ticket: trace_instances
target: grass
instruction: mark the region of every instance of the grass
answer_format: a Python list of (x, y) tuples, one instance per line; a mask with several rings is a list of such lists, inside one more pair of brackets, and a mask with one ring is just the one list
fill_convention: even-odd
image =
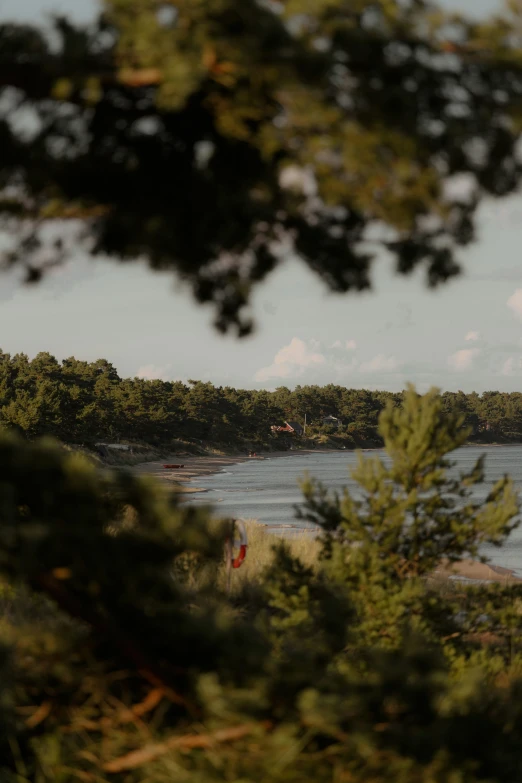
[[(271, 532), (253, 520), (246, 520), (246, 525), (248, 541), (247, 556), (239, 568), (230, 570), (230, 596), (231, 606), (242, 613), (264, 608), (265, 597), (263, 592), (264, 574), (273, 562), (275, 549), (284, 541), (289, 548), (292, 555), (307, 566), (314, 566), (318, 561), (320, 546), (318, 541), (308, 533), (298, 531), (290, 537), (276, 534)], [(227, 592), (227, 568), (223, 562), (216, 575), (216, 586), (223, 592)]]
[[(202, 562), (183, 556), (173, 566), (173, 578), (180, 583), (187, 592), (188, 600), (196, 605), (205, 596), (211, 596), (215, 593), (229, 593), (229, 608), (234, 615), (247, 615), (265, 608), (264, 581), (265, 573), (273, 562), (275, 548), (284, 540), (293, 556), (307, 566), (314, 566), (318, 561), (320, 546), (318, 540), (308, 533), (297, 530), (295, 534), (289, 537), (276, 534), (252, 520), (246, 520), (248, 541), (247, 556), (239, 568), (230, 570), (230, 592), (228, 588), (228, 571), (224, 556), (220, 563), (208, 561)], [(215, 525), (222, 524), (216, 519)]]
[[(266, 609), (266, 595), (264, 591), (265, 573), (273, 562), (274, 550), (284, 541), (290, 550), (291, 554), (305, 565), (313, 567), (318, 561), (320, 546), (318, 540), (308, 533), (297, 531), (291, 537), (275, 534), (250, 519), (246, 523), (248, 539), (247, 555), (240, 568), (230, 570), (230, 581), (229, 607), (236, 616), (252, 617)], [(225, 593), (227, 590), (227, 572), (224, 564), (218, 572), (218, 585)]]
[(306, 565), (311, 566), (317, 562), (320, 546), (316, 538), (304, 531), (298, 531), (290, 537), (279, 535), (269, 532), (269, 529), (258, 524), (253, 520), (247, 520), (246, 524), (248, 539), (247, 557), (239, 569), (234, 569), (232, 577), (233, 584), (239, 584), (247, 582), (256, 582), (261, 580), (263, 573), (270, 565), (273, 559), (273, 550), (284, 539), (295, 557), (299, 559)]

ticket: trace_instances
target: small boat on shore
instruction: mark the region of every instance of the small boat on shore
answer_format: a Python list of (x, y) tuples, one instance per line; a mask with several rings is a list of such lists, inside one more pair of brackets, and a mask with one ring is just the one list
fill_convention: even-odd
[(185, 467), (184, 464), (164, 464), (163, 467), (165, 469), (180, 469)]

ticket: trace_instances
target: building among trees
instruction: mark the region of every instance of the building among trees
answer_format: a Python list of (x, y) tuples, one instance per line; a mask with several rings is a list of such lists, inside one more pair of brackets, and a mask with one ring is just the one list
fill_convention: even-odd
[(284, 426), (278, 426), (274, 425), (271, 427), (271, 431), (276, 433), (283, 432), (290, 433), (294, 433), (299, 436), (303, 435), (304, 431), (303, 427), (296, 421), (288, 422), (284, 421)]
[(322, 419), (322, 425), (325, 426), (329, 426), (333, 427), (338, 428), (342, 426), (342, 421), (338, 418), (331, 415), (328, 415)]

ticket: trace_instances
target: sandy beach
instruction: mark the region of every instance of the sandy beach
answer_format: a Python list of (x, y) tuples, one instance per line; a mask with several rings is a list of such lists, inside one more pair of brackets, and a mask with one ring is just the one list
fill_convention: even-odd
[[(254, 457), (249, 457), (245, 454), (236, 456), (218, 455), (201, 456), (197, 455), (184, 455), (179, 453), (163, 460), (143, 463), (131, 467), (132, 471), (144, 475), (153, 475), (163, 481), (182, 484), (184, 492), (188, 494), (205, 491), (196, 486), (192, 486), (191, 482), (200, 476), (209, 475), (216, 473), (229, 466), (252, 461), (260, 461), (265, 459), (265, 455), (261, 455)], [(316, 452), (311, 450), (293, 450), (289, 451), (270, 452), (266, 457), (272, 459), (314, 453)], [(182, 464), (182, 468), (169, 469), (163, 466), (170, 464)]]
[(443, 561), (433, 574), (434, 579), (444, 581), (454, 578), (475, 583), (486, 582), (497, 582), (505, 584), (513, 584), (522, 582), (521, 578), (517, 576), (513, 570), (490, 564), (467, 559), (453, 564)]

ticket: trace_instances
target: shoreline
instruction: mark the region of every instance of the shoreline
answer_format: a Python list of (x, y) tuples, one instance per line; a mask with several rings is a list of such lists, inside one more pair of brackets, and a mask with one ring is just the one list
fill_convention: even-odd
[[(381, 452), (385, 447), (369, 447), (356, 449), (336, 448), (325, 448), (301, 449), (267, 452), (255, 457), (249, 457), (244, 454), (229, 455), (221, 454), (196, 455), (188, 453), (184, 454), (179, 452), (161, 460), (148, 461), (129, 466), (132, 471), (147, 475), (154, 475), (161, 480), (186, 485), (199, 476), (212, 475), (219, 472), (225, 467), (255, 460), (262, 460), (295, 456), (300, 455), (338, 453), (344, 452), (349, 453), (359, 452), (364, 453)], [(509, 446), (522, 446), (514, 443), (505, 444), (496, 442), (487, 444), (470, 442), (465, 444), (460, 448), (493, 448)], [(183, 469), (165, 469), (162, 465), (171, 463), (183, 464)], [(206, 492), (206, 490), (196, 487), (190, 489), (186, 488), (182, 491), (186, 494), (193, 492)]]
[[(132, 466), (131, 471), (139, 474), (153, 476), (170, 485), (177, 485), (179, 491), (183, 496), (207, 492), (207, 490), (193, 485), (192, 481), (201, 476), (207, 476), (219, 473), (223, 468), (252, 461), (262, 461), (266, 459), (276, 459), (300, 455), (338, 453), (344, 449), (304, 449), (280, 452), (271, 452), (265, 456), (249, 457), (245, 455), (183, 455), (177, 454), (168, 459), (142, 463)], [(515, 570), (464, 558), (461, 562), (454, 563), (442, 562), (432, 575), (432, 579), (440, 582), (461, 581), (472, 583), (505, 583), (514, 584), (522, 582), (522, 578), (518, 576)], [(176, 462), (185, 466), (181, 469), (164, 469), (164, 464)], [(262, 526), (269, 532), (270, 525), (266, 524)], [(378, 449), (369, 449), (363, 451), (375, 451)]]
[[(182, 484), (182, 494), (203, 493), (207, 490), (193, 486), (186, 486), (199, 476), (206, 476), (218, 473), (224, 468), (234, 465), (249, 462), (312, 454), (330, 453), (344, 450), (330, 449), (318, 450), (312, 449), (304, 450), (281, 451), (271, 452), (254, 457), (249, 457), (245, 455), (183, 455), (177, 454), (164, 460), (140, 463), (131, 467), (131, 471), (144, 475), (152, 475), (161, 480), (174, 484)], [(167, 469), (162, 466), (169, 463), (182, 464), (183, 469)]]

